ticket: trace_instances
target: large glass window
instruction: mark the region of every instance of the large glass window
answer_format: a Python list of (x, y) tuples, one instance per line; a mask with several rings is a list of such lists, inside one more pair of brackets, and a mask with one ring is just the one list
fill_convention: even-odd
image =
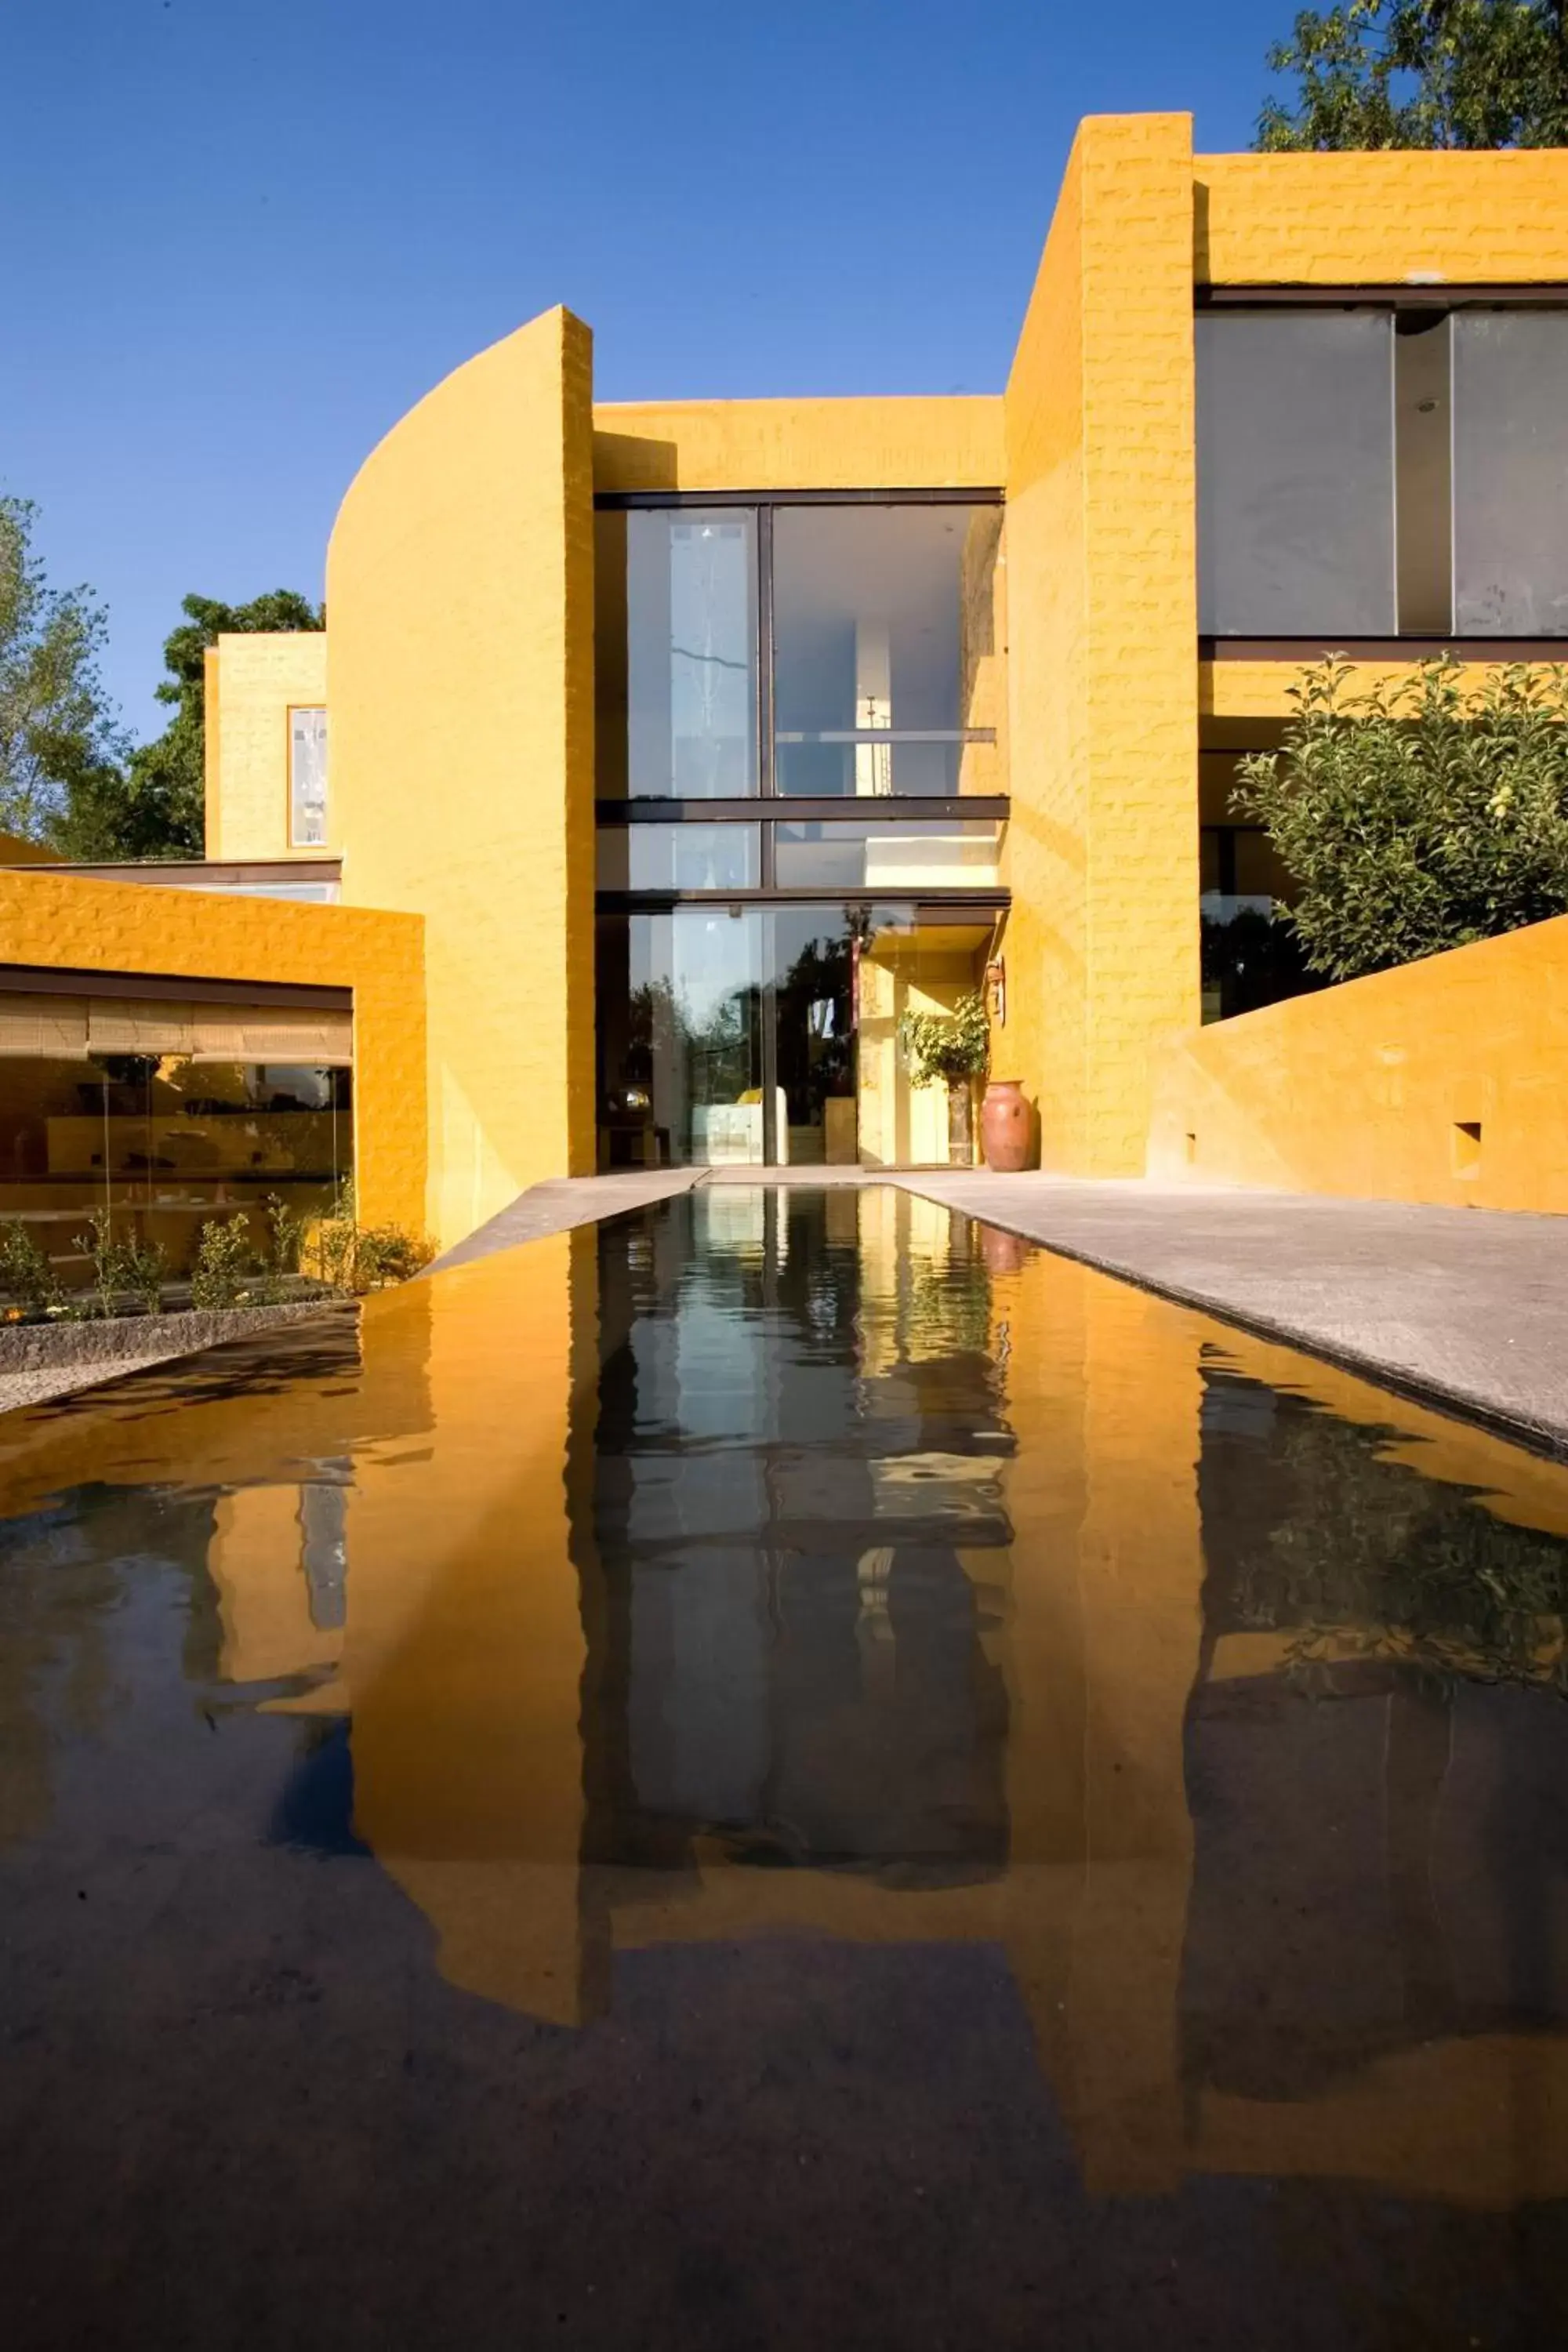
[(996, 821), (944, 819), (930, 824), (881, 824), (866, 820), (779, 821), (775, 826), (775, 880), (780, 887), (837, 887), (879, 890), (937, 887), (983, 887), (996, 884), (1002, 827)]
[(275, 1196), (299, 1215), (325, 1211), (353, 1168), (351, 1029), (348, 1011), (0, 992), (0, 1223), (20, 1223), (67, 1281), (86, 1276), (86, 1263), (76, 1243), (92, 1210), (108, 1210), (116, 1232), (159, 1244), (175, 1273), (188, 1266), (203, 1223), (244, 1212), (250, 1217), (252, 1242), (265, 1250), (269, 1199)]
[(761, 828), (753, 824), (685, 823), (602, 826), (597, 836), (597, 887), (606, 890), (710, 890), (754, 888), (761, 879)]
[(1568, 314), (1561, 310), (1479, 310), (1457, 312), (1453, 319), (1453, 530), (1456, 626), (1464, 635), (1568, 635)]
[(1196, 320), (1199, 628), (1204, 634), (1266, 636), (1328, 634), (1331, 640), (1394, 633), (1395, 610), (1392, 316), (1389, 312), (1283, 310), (1204, 313)]
[(598, 536), (598, 706), (601, 797), (647, 796), (710, 799), (748, 795), (758, 791), (756, 740), (756, 527), (754, 514), (742, 509), (685, 509), (600, 515)]
[(901, 1034), (906, 1013), (950, 1011), (960, 994), (979, 985), (992, 937), (991, 920), (969, 915), (946, 923), (910, 906), (781, 903), (734, 909), (687, 908), (600, 917), (598, 932), (599, 1165), (939, 1164), (949, 1155), (947, 1088), (914, 1083)]
[(319, 707), (302, 707), (290, 709), (290, 844), (296, 847), (322, 845), (327, 840), (327, 710)]
[(773, 586), (776, 789), (782, 793), (860, 797), (998, 790), (994, 739), (1000, 688), (995, 606), (1000, 509), (939, 504), (780, 508), (774, 511)]
[[(776, 793), (836, 797), (997, 793), (1004, 789), (998, 740), (1003, 698), (1000, 506), (963, 502), (796, 504), (782, 500), (758, 507), (602, 511), (597, 520), (596, 691), (599, 797), (722, 799)], [(762, 614), (771, 608), (772, 626), (763, 644)]]

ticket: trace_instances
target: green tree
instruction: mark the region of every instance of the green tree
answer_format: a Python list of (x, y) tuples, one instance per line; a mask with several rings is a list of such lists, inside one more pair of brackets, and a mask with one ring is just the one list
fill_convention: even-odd
[(1338, 980), (1388, 968), (1568, 911), (1568, 668), (1510, 665), (1495, 672), (1479, 697), (1468, 697), (1460, 663), (1447, 655), (1424, 661), (1407, 680), (1352, 693), (1353, 666), (1334, 656), (1303, 672), (1279, 752), (1257, 754), (1240, 762), (1233, 808), (1261, 824), (1300, 891), (1286, 919), (1300, 937), (1310, 969)]
[(37, 510), (33, 501), (0, 496), (0, 829), (57, 847), (68, 847), (74, 817), (84, 802), (111, 791), (125, 748), (100, 680), (98, 666), (106, 634), (106, 615), (86, 587), (51, 591), (32, 544)]
[(164, 656), (168, 676), (156, 688), (158, 699), (174, 709), (164, 733), (132, 753), (123, 777), (103, 779), (101, 791), (79, 793), (79, 813), (71, 833), (73, 851), (81, 857), (201, 856), (205, 824), (205, 654), (222, 634), (318, 630), (325, 625), (322, 611), (299, 593), (278, 589), (237, 606), (194, 594), (182, 600), (185, 620), (165, 641)]
[(1256, 145), (1260, 151), (1534, 148), (1568, 145), (1568, 6), (1563, 0), (1346, 0), (1325, 14), (1309, 10), (1296, 16), (1290, 41), (1274, 46), (1267, 57), (1270, 70), (1295, 77), (1295, 105), (1268, 100), (1260, 114)]

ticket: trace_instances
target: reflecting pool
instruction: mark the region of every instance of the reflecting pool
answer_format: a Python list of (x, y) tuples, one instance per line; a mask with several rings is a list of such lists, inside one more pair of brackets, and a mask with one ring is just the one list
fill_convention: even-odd
[(589, 2342), (615, 2346), (1520, 2346), (1560, 2338), (1568, 2321), (1568, 1471), (896, 1190), (713, 1189), (382, 1294), (352, 1328), (300, 1329), (0, 1420), (0, 2321), (6, 2346)]

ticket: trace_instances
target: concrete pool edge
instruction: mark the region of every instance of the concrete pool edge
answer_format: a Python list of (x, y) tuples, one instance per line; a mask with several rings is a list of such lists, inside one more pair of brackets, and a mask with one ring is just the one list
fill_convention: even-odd
[[(1477, 1424), (1541, 1456), (1568, 1461), (1568, 1376), (1545, 1288), (1568, 1298), (1568, 1219), (1237, 1191), (1157, 1190), (1132, 1180), (1095, 1183), (1036, 1176), (1001, 1178), (986, 1171), (891, 1172), (880, 1180), (1021, 1236), (1053, 1253), (1246, 1332), (1291, 1347), (1412, 1402)], [(1265, 1276), (1238, 1258), (1224, 1263), (1225, 1238), (1203, 1228), (1214, 1217), (1228, 1222), (1231, 1250), (1247, 1218), (1276, 1260)], [(1373, 1347), (1343, 1327), (1358, 1317), (1399, 1335)], [(1385, 1255), (1396, 1236), (1412, 1245), (1403, 1265)], [(1095, 1228), (1109, 1216), (1121, 1230), (1120, 1245)], [(1193, 1279), (1193, 1255), (1209, 1260), (1204, 1275)], [(1487, 1244), (1476, 1258), (1464, 1244)], [(1277, 1295), (1259, 1297), (1259, 1280)]]

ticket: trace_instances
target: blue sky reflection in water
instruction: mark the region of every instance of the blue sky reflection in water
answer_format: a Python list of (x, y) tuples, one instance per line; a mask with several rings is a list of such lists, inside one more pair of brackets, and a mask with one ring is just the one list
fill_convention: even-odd
[(1568, 1473), (893, 1190), (710, 1189), (658, 1211), (535, 1244), (373, 1300), (362, 1329), (294, 1334), (0, 1422), (5, 1521), (0, 1574), (1, 2318), (11, 2344), (526, 2339), (534, 2327), (604, 2345), (1000, 2342), (1516, 2345), (1562, 2333), (1568, 2149), (1568, 1710), (1560, 1696)]

